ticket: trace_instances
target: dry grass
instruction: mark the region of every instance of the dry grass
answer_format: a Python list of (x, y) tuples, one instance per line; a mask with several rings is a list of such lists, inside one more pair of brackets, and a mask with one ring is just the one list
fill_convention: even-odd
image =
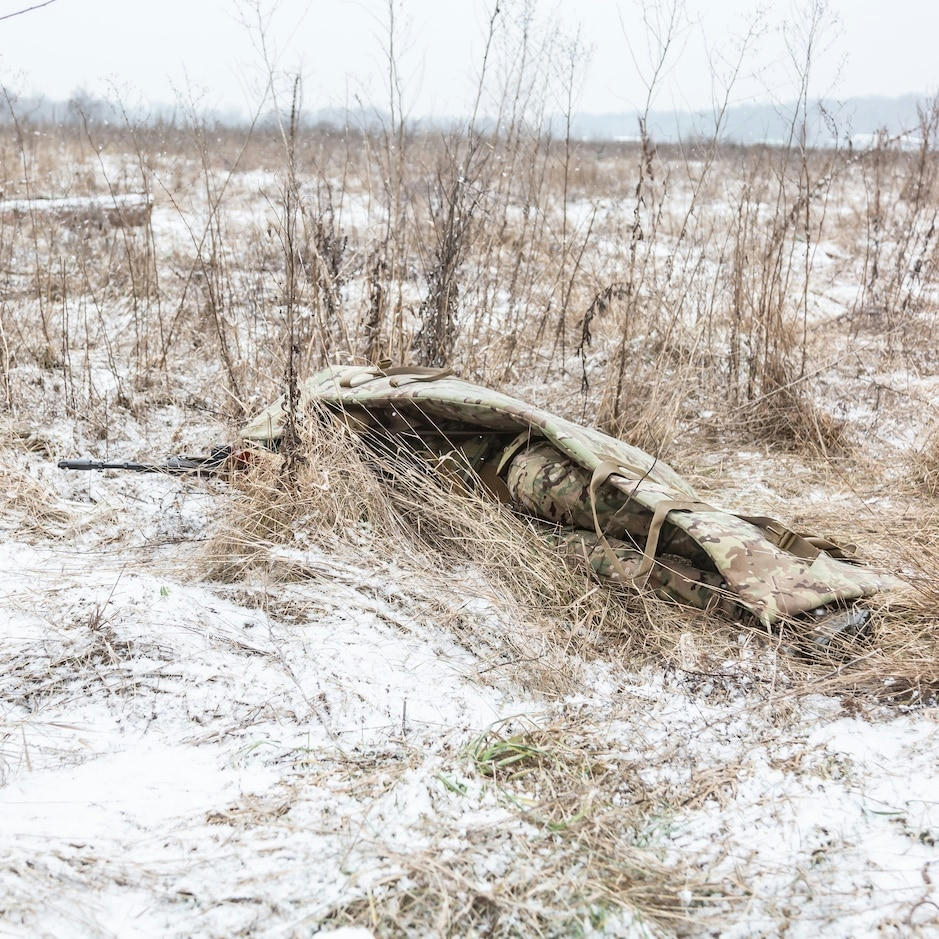
[(33, 469), (25, 465), (21, 455), (23, 449), (37, 449), (41, 446), (27, 437), (24, 441), (16, 432), (8, 429), (7, 438), (0, 447), (0, 513), (6, 518), (9, 528), (20, 537), (31, 539), (60, 539), (75, 535), (89, 524), (89, 513), (79, 506), (67, 503), (53, 488), (35, 474)]
[[(874, 601), (872, 626), (860, 635), (819, 644), (809, 636), (804, 622), (785, 623), (769, 635), (762, 628), (683, 608), (645, 593), (595, 581), (581, 558), (556, 551), (534, 526), (478, 492), (464, 490), (415, 461), (383, 449), (361, 447), (344, 423), (319, 416), (306, 424), (302, 450), (305, 456), (294, 489), (284, 482), (275, 459), (239, 481), (225, 528), (208, 547), (208, 575), (237, 580), (260, 570), (272, 583), (319, 575), (303, 561), (303, 548), (310, 545), (341, 553), (375, 570), (392, 569), (402, 594), (409, 594), (481, 659), (480, 674), (486, 681), (510, 680), (551, 700), (581, 688), (583, 664), (597, 657), (632, 669), (651, 662), (672, 665), (691, 674), (721, 673), (751, 645), (763, 649), (763, 663), (746, 666), (757, 675), (766, 668), (786, 687), (808, 693), (824, 690), (904, 703), (933, 700), (939, 688), (939, 621), (931, 575), (936, 559), (934, 549), (906, 558), (910, 588), (900, 596)], [(851, 532), (840, 513), (815, 519), (821, 530), (843, 537)], [(888, 539), (877, 559), (888, 568), (895, 566), (901, 545)], [(467, 597), (482, 601), (495, 618), (466, 613)], [(922, 535), (928, 544), (939, 527), (936, 519)], [(741, 629), (751, 636), (749, 646), (740, 647)]]
[(816, 404), (801, 386), (790, 382), (777, 385), (757, 399), (740, 409), (735, 421), (736, 430), (750, 440), (764, 441), (775, 449), (800, 451), (826, 458), (830, 456), (842, 456), (852, 445), (845, 423), (827, 413)]
[[(341, 421), (322, 421), (322, 414), (304, 423), (301, 462), (293, 489), (283, 481), (277, 462), (256, 468), (236, 485), (224, 530), (207, 546), (208, 575), (233, 579), (300, 580), (322, 573), (304, 559), (308, 547), (324, 548), (382, 579), (394, 577), (396, 596), (408, 598), (410, 611), (431, 617), (477, 657), (479, 681), (516, 686), (551, 703), (586, 689), (584, 667), (594, 658), (623, 660), (631, 668), (675, 658), (674, 647), (694, 635), (709, 654), (695, 657), (694, 667), (707, 668), (710, 659), (734, 648), (732, 626), (650, 597), (596, 584), (583, 564), (569, 564), (531, 525), (481, 495), (453, 487), (451, 480), (379, 447), (362, 448)], [(469, 779), (492, 789), (504, 811), (503, 822), (482, 826), (457, 853), (446, 846), (465, 837), (445, 814), (433, 820), (434, 847), (409, 853), (377, 847), (393, 870), (363, 896), (331, 911), (328, 923), (368, 925), (382, 935), (409, 935), (427, 929), (439, 934), (563, 935), (589, 921), (595, 928), (618, 928), (616, 923), (637, 920), (654, 934), (670, 932), (693, 918), (700, 922), (722, 891), (695, 871), (663, 862), (646, 844), (659, 820), (675, 810), (644, 787), (634, 768), (581, 713), (547, 726), (510, 720), (491, 727), (437, 776), (448, 797), (461, 799)], [(505, 871), (495, 878), (485, 859), (498, 854)], [(713, 781), (704, 781), (701, 799), (713, 790)], [(359, 796), (366, 781), (357, 779), (353, 788)]]
[[(494, 724), (468, 746), (453, 766), (437, 776), (449, 799), (465, 798), (470, 787), (490, 793), (503, 810), (502, 818), (474, 830), (469, 847), (456, 853), (445, 848), (455, 833), (443, 828), (438, 846), (424, 852), (392, 855), (401, 872), (369, 890), (366, 897), (333, 911), (330, 923), (367, 925), (382, 935), (410, 935), (429, 926), (435, 934), (512, 936), (522, 934), (561, 936), (589, 928), (615, 932), (631, 924), (653, 935), (671, 934), (691, 921), (708, 922), (712, 905), (725, 897), (725, 890), (684, 865), (666, 864), (648, 847), (657, 826), (666, 826), (677, 805), (660, 802), (641, 780), (635, 763), (610, 746), (605, 734), (580, 715), (571, 715), (559, 723), (543, 726), (524, 719), (510, 719)], [(713, 789), (711, 780), (702, 780), (698, 795)], [(485, 859), (499, 856), (498, 870)]]
[[(939, 359), (918, 337), (936, 332), (936, 257), (929, 220), (936, 197), (935, 150), (913, 155), (883, 140), (867, 155), (767, 147), (692, 150), (623, 144), (561, 146), (543, 135), (535, 101), (518, 104), (465, 185), (456, 158), (481, 137), (448, 139), (399, 124), (383, 132), (298, 130), (290, 147), (268, 130), (91, 126), (5, 139), (3, 192), (101, 195), (113, 188), (155, 193), (149, 226), (72, 232), (52, 220), (0, 221), (0, 401), (5, 413), (38, 426), (68, 420), (69, 445), (95, 453), (156, 446), (205, 448), (208, 433), (234, 435), (238, 417), (274, 399), (289, 374), (305, 375), (324, 362), (447, 355), (459, 374), (517, 392), (565, 415), (608, 428), (692, 471), (704, 455), (756, 449), (767, 456), (768, 480), (787, 491), (782, 516), (862, 544), (883, 568), (905, 571), (910, 593), (876, 606), (870, 635), (824, 648), (801, 646), (799, 623), (775, 635), (593, 580), (582, 564), (567, 562), (528, 521), (380, 446), (362, 448), (342, 423), (307, 414), (292, 477), (273, 456), (234, 479), (200, 559), (199, 574), (292, 623), (311, 615), (302, 598), (278, 588), (314, 578), (393, 596), (408, 616), (432, 620), (474, 655), (478, 682), (508, 686), (548, 705), (584, 690), (597, 663), (629, 676), (646, 665), (704, 689), (732, 690), (786, 722), (794, 698), (828, 691), (859, 708), (878, 701), (917, 706), (935, 699), (939, 657), (936, 432), (915, 457), (915, 490), (892, 472), (890, 443), (869, 436), (873, 416), (924, 433), (928, 417), (888, 394), (861, 417), (823, 397), (827, 385), (843, 405), (895, 372), (897, 386), (936, 371)], [(673, 791), (643, 789), (636, 770), (580, 715), (553, 714), (549, 721), (495, 726), (444, 768), (441, 791), (456, 799), (463, 783), (485, 787), (503, 811), (500, 823), (481, 826), (463, 851), (456, 820), (438, 819), (433, 849), (387, 851), (386, 879), (331, 914), (331, 921), (370, 924), (380, 933), (568, 934), (580, 928), (621, 929), (620, 911), (665, 934), (712, 921), (709, 906), (726, 895), (702, 874), (664, 863), (647, 844), (681, 802)], [(84, 514), (28, 472), (13, 449), (0, 454), (0, 488), (8, 531), (45, 539), (74, 533)], [(27, 667), (23, 682), (41, 696), (78, 669), (107, 670), (131, 687), (120, 638), (92, 609), (67, 650)], [(862, 503), (884, 499), (875, 516), (802, 508), (803, 491), (841, 492), (847, 479)], [(732, 798), (737, 766), (707, 772), (680, 795), (686, 806)], [(830, 316), (827, 295), (848, 281), (862, 286)], [(783, 457), (811, 457), (812, 473), (788, 480)], [(495, 876), (484, 865), (509, 844), (508, 865)], [(893, 206), (906, 231), (886, 231), (885, 205)], [(565, 162), (573, 154), (580, 175), (567, 188)], [(13, 726), (0, 728), (0, 747), (12, 746)], [(836, 274), (825, 259), (829, 249), (844, 258)], [(257, 813), (278, 820), (280, 802)]]
[(14, 514), (17, 519), (15, 530), (21, 534), (29, 534), (47, 537), (63, 537), (69, 533), (69, 523), (75, 519), (74, 512), (65, 506), (52, 490), (31, 476), (28, 471), (17, 467), (15, 459), (11, 454), (0, 453), (0, 491), (2, 495), (0, 502), (0, 511)]
[(927, 434), (921, 448), (913, 452), (912, 459), (912, 473), (914, 482), (931, 498), (939, 498), (939, 422)]
[[(283, 458), (274, 453), (260, 454), (248, 471), (233, 474), (231, 502), (222, 527), (205, 550), (208, 577), (236, 581), (254, 566), (267, 564), (266, 547), (292, 545), (300, 548), (312, 544), (330, 547), (342, 542), (361, 543), (362, 525), (389, 533), (394, 522), (377, 476), (367, 466), (353, 442), (351, 432), (345, 425), (311, 413), (304, 430), (295, 478), (290, 480)], [(290, 580), (295, 574), (288, 562), (282, 571), (268, 571), (277, 579)]]
[[(669, 658), (679, 635), (698, 634), (714, 651), (721, 643), (732, 649), (736, 624), (668, 602), (648, 593), (596, 581), (583, 558), (556, 550), (535, 521), (516, 515), (478, 490), (465, 489), (411, 456), (393, 451), (384, 440), (365, 448), (343, 422), (319, 414), (305, 422), (301, 448), (303, 456), (294, 485), (285, 480), (280, 460), (273, 457), (237, 481), (224, 526), (206, 548), (207, 576), (236, 581), (259, 569), (273, 582), (304, 577), (303, 548), (310, 546), (346, 554), (376, 570), (393, 566), (403, 590), (435, 599), (436, 615), (466, 646), (486, 655), (482, 673), (493, 670), (551, 698), (572, 691), (580, 680), (577, 662), (596, 657), (640, 664)], [(496, 622), (465, 610), (470, 596), (495, 613)], [(497, 641), (492, 629), (503, 630)], [(293, 557), (281, 548), (296, 549)]]
[(939, 587), (936, 574), (939, 569), (939, 517), (934, 516), (924, 532), (926, 542), (913, 552), (908, 544), (902, 547), (909, 590), (899, 597), (874, 605), (873, 632), (865, 653), (856, 664), (853, 675), (845, 675), (848, 682), (855, 681), (861, 688), (885, 699), (918, 704), (934, 705), (939, 697)]

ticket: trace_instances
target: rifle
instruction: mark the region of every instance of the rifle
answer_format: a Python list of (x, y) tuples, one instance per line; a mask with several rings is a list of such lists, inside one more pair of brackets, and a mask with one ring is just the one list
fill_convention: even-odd
[(115, 470), (143, 473), (160, 473), (178, 476), (194, 476), (200, 478), (216, 477), (222, 474), (226, 464), (232, 457), (239, 458), (241, 454), (233, 454), (233, 448), (227, 445), (213, 447), (209, 455), (191, 456), (175, 456), (162, 463), (118, 462), (98, 461), (83, 459), (58, 461), (58, 468), (68, 470), (92, 471)]

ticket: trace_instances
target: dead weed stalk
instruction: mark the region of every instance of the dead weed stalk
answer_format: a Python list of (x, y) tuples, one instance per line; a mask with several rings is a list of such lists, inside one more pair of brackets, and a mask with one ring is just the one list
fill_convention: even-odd
[(927, 435), (922, 447), (912, 452), (912, 473), (913, 479), (917, 486), (931, 498), (939, 498), (939, 421)]

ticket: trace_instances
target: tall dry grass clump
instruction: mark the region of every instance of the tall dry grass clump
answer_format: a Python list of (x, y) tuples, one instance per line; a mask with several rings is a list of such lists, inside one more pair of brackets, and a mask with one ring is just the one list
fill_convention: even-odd
[(926, 435), (921, 447), (913, 451), (911, 460), (913, 480), (922, 491), (932, 498), (939, 498), (939, 423), (936, 423)]
[(853, 445), (846, 423), (817, 405), (799, 382), (778, 383), (766, 379), (763, 394), (722, 416), (722, 425), (728, 436), (761, 440), (780, 450), (797, 450), (826, 457), (833, 455), (844, 455)]
[[(636, 589), (596, 582), (585, 557), (559, 550), (550, 542), (550, 527), (512, 512), (485, 493), (482, 484), (467, 489), (445, 462), (421, 458), (390, 435), (369, 431), (361, 440), (340, 417), (324, 410), (304, 414), (296, 473), (292, 481), (285, 473), (282, 458), (272, 453), (233, 479), (233, 489), (221, 528), (209, 544), (205, 558), (207, 577), (237, 582), (260, 572), (270, 582), (300, 580), (311, 573), (305, 551), (332, 551), (369, 570), (387, 570), (405, 592), (410, 589), (437, 599), (441, 621), (450, 624), (460, 641), (481, 650), (501, 645), (512, 648), (504, 662), (523, 684), (553, 694), (577, 684), (577, 667), (570, 664), (599, 655), (638, 662), (669, 659), (682, 633), (706, 637), (713, 652), (722, 643), (733, 646), (735, 626), (715, 615), (691, 611)], [(466, 612), (466, 600), (471, 597), (480, 605), (478, 616)]]
[(297, 564), (282, 556), (282, 569), (278, 571), (270, 553), (273, 548), (294, 547), (299, 551), (311, 545), (327, 546), (359, 542), (364, 528), (387, 533), (393, 538), (395, 524), (378, 478), (364, 461), (349, 427), (322, 411), (308, 411), (298, 430), (293, 469), (289, 473), (285, 457), (275, 452), (258, 451), (244, 467), (231, 475), (232, 490), (224, 524), (211, 542), (206, 555), (209, 577), (235, 581), (260, 564), (277, 580), (289, 580), (296, 576)]
[(939, 697), (939, 585), (936, 575), (939, 568), (939, 516), (923, 517), (923, 543), (914, 552), (908, 542), (898, 547), (906, 561), (908, 588), (900, 597), (873, 602), (872, 637), (866, 648), (855, 652), (856, 658), (839, 674), (837, 682), (884, 700), (916, 705), (935, 705)]

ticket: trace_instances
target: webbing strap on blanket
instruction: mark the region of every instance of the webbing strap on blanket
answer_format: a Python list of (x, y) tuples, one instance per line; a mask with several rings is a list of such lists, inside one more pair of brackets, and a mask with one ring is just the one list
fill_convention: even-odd
[[(693, 500), (663, 499), (656, 504), (643, 550), (643, 558), (635, 575), (630, 577), (610, 546), (600, 526), (596, 508), (596, 493), (598, 488), (612, 476), (623, 472), (636, 473), (636, 467), (622, 467), (610, 462), (601, 462), (592, 475), (589, 491), (592, 515), (597, 536), (605, 555), (612, 566), (621, 577), (642, 584), (646, 583), (655, 562), (655, 555), (661, 531), (668, 515), (673, 511), (716, 512), (722, 511), (704, 502)], [(768, 541), (781, 550), (803, 560), (814, 561), (822, 551), (836, 558), (850, 558), (854, 550), (854, 545), (839, 545), (827, 538), (800, 534), (790, 529), (774, 518), (762, 516), (736, 516), (761, 530)]]
[(655, 561), (655, 555), (661, 530), (664, 523), (669, 513), (673, 511), (706, 512), (714, 512), (721, 511), (706, 503), (690, 500), (663, 500), (656, 505), (643, 553), (643, 559), (637, 572), (636, 579), (647, 579)]
[(605, 461), (597, 466), (592, 476), (589, 488), (591, 511), (598, 540), (611, 565), (624, 581), (633, 581), (641, 585), (646, 583), (655, 562), (655, 554), (662, 526), (671, 511), (720, 511), (706, 503), (692, 500), (665, 499), (656, 504), (643, 552), (643, 557), (638, 570), (634, 576), (628, 574), (613, 550), (600, 526), (596, 508), (596, 497), (597, 489), (608, 480), (610, 476), (625, 472), (636, 473), (640, 481), (647, 472), (635, 467), (629, 466), (623, 467), (616, 463)]
[(771, 517), (738, 515), (741, 519), (761, 529), (768, 540), (779, 548), (803, 560), (814, 561), (822, 551), (837, 559), (853, 559), (856, 554), (856, 546), (851, 544), (841, 545), (825, 537), (797, 533)]
[(380, 378), (390, 378), (392, 387), (399, 387), (403, 379), (415, 382), (428, 382), (448, 377), (454, 374), (453, 368), (431, 368), (415, 366), (370, 366), (348, 371), (339, 379), (339, 387), (348, 388), (356, 387), (368, 381)]

